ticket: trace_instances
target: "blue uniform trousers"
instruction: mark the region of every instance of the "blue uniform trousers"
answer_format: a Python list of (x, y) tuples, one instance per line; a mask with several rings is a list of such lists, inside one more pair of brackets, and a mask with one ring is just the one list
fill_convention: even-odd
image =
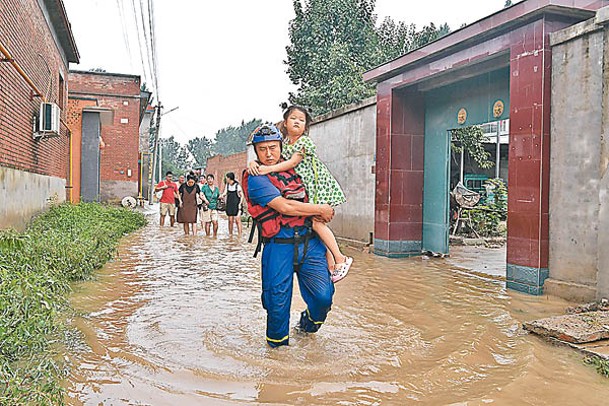
[[(293, 286), (295, 244), (276, 243), (271, 240), (265, 244), (262, 256), (262, 303), (267, 312), (267, 324), (266, 335), (267, 343), (272, 347), (289, 344), (289, 323)], [(298, 258), (299, 266), (297, 272), (300, 292), (307, 306), (301, 315), (299, 326), (305, 332), (316, 332), (321, 326), (331, 308), (334, 286), (331, 279), (326, 258), (326, 246), (315, 236), (308, 241), (306, 253), (303, 259), (304, 242), (298, 243)]]

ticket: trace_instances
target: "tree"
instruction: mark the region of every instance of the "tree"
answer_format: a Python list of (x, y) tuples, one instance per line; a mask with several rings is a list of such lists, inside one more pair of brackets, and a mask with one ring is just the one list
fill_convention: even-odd
[(321, 114), (350, 103), (356, 102), (374, 94), (373, 87), (363, 82), (362, 73), (379, 62), (379, 55), (376, 51), (377, 39), (375, 32), (374, 0), (293, 0), (296, 17), (290, 24), (289, 35), (291, 44), (286, 47), (288, 72), (291, 82), (298, 86), (298, 94), (290, 94), (290, 102), (310, 106), (315, 114)]
[(444, 35), (450, 31), (447, 23), (437, 27), (432, 23), (418, 32), (413, 24), (397, 23), (387, 17), (380, 26), (376, 29), (375, 0), (293, 0), (296, 17), (290, 22), (289, 35), (291, 44), (287, 47), (287, 72), (292, 82), (298, 86), (297, 93), (289, 96), (290, 102), (311, 107), (314, 115), (321, 114), (361, 100), (376, 93), (374, 87), (364, 82), (362, 75), (365, 71), (404, 54)]
[(176, 141), (172, 135), (168, 138), (163, 138), (159, 139), (161, 150), (161, 174), (171, 171), (175, 174), (182, 174), (192, 167), (192, 159), (187, 148)]
[(259, 119), (253, 119), (247, 122), (242, 121), (240, 126), (236, 127), (232, 126), (227, 127), (220, 130), (216, 133), (213, 149), (214, 154), (230, 155), (236, 153), (246, 151), (246, 143), (248, 136), (263, 122)]
[(376, 31), (379, 43), (379, 51), (381, 54), (381, 58), (384, 62), (395, 59), (400, 56), (425, 45), (430, 42), (434, 41), (450, 32), (449, 26), (445, 23), (437, 27), (433, 22), (425, 26), (418, 32), (414, 24), (408, 24), (401, 22), (396, 23), (390, 17), (386, 17)]
[(213, 155), (213, 150), (214, 146), (213, 142), (209, 139), (205, 137), (196, 137), (196, 138), (189, 140), (186, 147), (194, 159), (195, 166), (204, 168), (206, 167), (207, 159)]

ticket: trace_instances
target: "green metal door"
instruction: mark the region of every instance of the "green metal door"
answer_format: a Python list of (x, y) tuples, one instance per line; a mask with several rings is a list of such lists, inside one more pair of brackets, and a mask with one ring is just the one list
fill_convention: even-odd
[[(505, 116), (509, 111), (509, 66), (476, 77), (464, 79), (453, 84), (429, 90), (425, 94), (425, 147), (423, 209), (423, 225), (422, 250), (442, 254), (449, 254), (449, 224), (450, 140), (449, 129), (492, 121), (499, 118), (493, 116), (493, 104), (497, 99), (505, 102)], [(464, 122), (457, 122), (460, 110), (466, 112)]]
[(423, 231), (422, 250), (442, 254), (448, 254), (449, 232), (449, 203), (450, 151), (450, 139), (448, 131), (438, 130), (430, 133), (426, 131), (425, 141), (424, 184)]

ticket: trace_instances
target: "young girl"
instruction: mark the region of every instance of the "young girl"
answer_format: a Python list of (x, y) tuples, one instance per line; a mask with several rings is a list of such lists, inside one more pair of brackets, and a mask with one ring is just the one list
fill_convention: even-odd
[[(298, 106), (290, 106), (283, 115), (284, 121), (278, 125), (284, 136), (284, 142), (282, 150), (282, 155), (285, 161), (271, 166), (262, 166), (252, 159), (248, 164), (248, 169), (252, 175), (263, 175), (273, 172), (285, 171), (293, 168), (301, 177), (305, 186), (310, 202), (317, 204), (328, 204), (333, 207), (340, 205), (346, 201), (344, 194), (339, 184), (327, 168), (316, 155), (316, 147), (312, 140), (306, 134), (312, 121), (311, 117), (305, 108)], [(343, 255), (333, 233), (325, 223), (314, 219), (313, 224), (313, 230), (317, 233), (328, 249), (327, 257), (332, 273), (332, 281), (336, 283), (347, 275), (353, 259)]]

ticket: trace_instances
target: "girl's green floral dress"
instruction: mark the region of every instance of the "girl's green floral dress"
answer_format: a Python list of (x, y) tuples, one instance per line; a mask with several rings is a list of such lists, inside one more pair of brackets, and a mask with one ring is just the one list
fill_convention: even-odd
[(282, 153), (284, 159), (289, 160), (295, 152), (303, 155), (303, 159), (294, 169), (300, 175), (303, 180), (310, 202), (317, 204), (328, 204), (334, 207), (346, 202), (345, 196), (337, 180), (335, 179), (326, 166), (316, 155), (316, 147), (309, 136), (303, 135), (294, 144), (290, 144), (285, 140)]

